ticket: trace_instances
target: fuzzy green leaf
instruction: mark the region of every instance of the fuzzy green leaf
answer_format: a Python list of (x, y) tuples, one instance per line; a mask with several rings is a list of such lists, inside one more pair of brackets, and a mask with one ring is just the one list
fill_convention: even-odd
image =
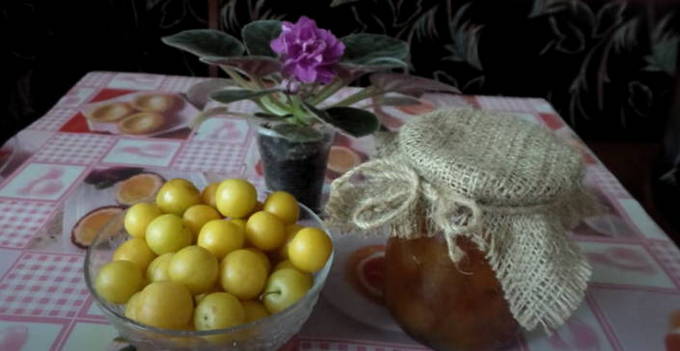
[(217, 91), (223, 90), (226, 87), (236, 85), (231, 81), (226, 79), (214, 78), (212, 79), (208, 79), (199, 83), (192, 85), (186, 93), (186, 97), (188, 101), (199, 109), (203, 109), (208, 102), (211, 94)]
[(330, 7), (335, 7), (350, 3), (361, 1), (359, 0), (333, 0), (331, 4), (330, 3)]
[(255, 117), (265, 119), (279, 119), (289, 117), (292, 115), (287, 115), (281, 116), (274, 114), (262, 112), (256, 112), (252, 115)]
[(316, 117), (325, 123), (329, 124), (345, 133), (355, 137), (360, 137), (372, 134), (379, 129), (380, 125), (379, 121), (374, 114), (366, 110), (349, 107), (332, 107), (325, 110), (319, 110), (311, 106), (306, 105), (307, 110), (311, 112)]
[(282, 26), (282, 22), (277, 20), (258, 20), (245, 25), (242, 30), (242, 36), (246, 47), (250, 55), (277, 57), (277, 56), (271, 48), (269, 43), (280, 35)]
[(418, 97), (427, 92), (437, 92), (460, 93), (460, 92), (457, 88), (440, 82), (435, 80), (403, 74), (383, 72), (372, 74), (370, 77), (371, 85), (385, 92), (397, 92), (406, 95)]
[(180, 32), (170, 36), (163, 37), (161, 40), (168, 45), (191, 53), (200, 57), (210, 56), (217, 57), (223, 57), (238, 56), (242, 55), (244, 51), (244, 47), (237, 39), (230, 35), (220, 31), (209, 29), (195, 29)]
[(675, 74), (678, 51), (680, 40), (680, 36), (666, 38), (665, 40), (655, 43), (652, 48), (652, 54), (644, 57), (648, 64), (645, 70), (650, 71), (661, 71), (666, 73), (671, 76)]
[(387, 63), (379, 65), (361, 65), (346, 63), (340, 63), (335, 67), (338, 77), (348, 84), (349, 84), (366, 74), (378, 72), (388, 70), (395, 68), (405, 68), (406, 64), (402, 62), (401, 64), (389, 64)]
[(231, 67), (253, 78), (260, 78), (280, 71), (281, 65), (279, 61), (270, 57), (262, 56), (240, 56), (236, 57), (204, 57), (200, 60), (209, 64)]
[(322, 133), (315, 129), (307, 126), (303, 126), (294, 124), (284, 123), (280, 123), (282, 124), (277, 124), (271, 127), (272, 130), (277, 133), (289, 140), (294, 142), (305, 143), (311, 142), (315, 142), (319, 141), (323, 139)]
[(401, 95), (397, 96), (380, 96), (375, 99), (378, 104), (384, 106), (407, 106), (418, 105), (421, 101), (416, 98), (405, 95)]
[(270, 89), (254, 91), (241, 89), (232, 89), (228, 90), (224, 90), (213, 93), (210, 97), (211, 99), (221, 103), (227, 104), (233, 102), (241, 100), (249, 99), (253, 99), (262, 96), (268, 95), (280, 91), (279, 89)]
[(356, 34), (352, 34), (340, 39), (346, 46), (342, 62), (358, 65), (381, 66), (406, 66), (406, 61), (409, 54), (409, 48), (407, 43), (401, 40), (389, 37), (384, 35), (365, 33), (360, 33)]

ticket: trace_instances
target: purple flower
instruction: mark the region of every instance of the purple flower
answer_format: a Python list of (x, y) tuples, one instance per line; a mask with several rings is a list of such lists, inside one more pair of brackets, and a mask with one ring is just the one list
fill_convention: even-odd
[(330, 83), (335, 76), (334, 65), (340, 61), (346, 46), (336, 38), (330, 31), (318, 28), (315, 21), (302, 15), (296, 24), (284, 21), (282, 27), (282, 31), (279, 37), (271, 41), (271, 49), (279, 54), (283, 64), (282, 72), (285, 76), (293, 78), (305, 83), (317, 82), (322, 83)]

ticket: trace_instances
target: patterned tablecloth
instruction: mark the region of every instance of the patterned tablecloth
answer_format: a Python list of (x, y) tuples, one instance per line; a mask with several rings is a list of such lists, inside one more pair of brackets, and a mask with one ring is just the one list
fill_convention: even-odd
[[(93, 188), (88, 181), (92, 176), (117, 167), (141, 167), (168, 177), (186, 175), (201, 184), (224, 177), (247, 177), (263, 190), (262, 174), (251, 128), (244, 120), (216, 118), (207, 121), (193, 134), (187, 127), (188, 121), (199, 111), (190, 104), (174, 112), (162, 130), (142, 136), (120, 134), (114, 127), (89, 123), (82, 113), (95, 102), (106, 100), (129, 101), (138, 91), (155, 91), (182, 95), (198, 78), (122, 73), (95, 72), (85, 76), (47, 114), (7, 142), (0, 151), (0, 350), (116, 350), (125, 345), (112, 340), (118, 335), (94, 303), (85, 285), (83, 274), (84, 251), (71, 244), (71, 230), (78, 219), (96, 206), (115, 205), (112, 187), (101, 190), (101, 196), (86, 196)], [(541, 124), (581, 150), (587, 166), (586, 183), (594, 190), (608, 210), (607, 214), (584, 221), (571, 233), (593, 265), (594, 272), (585, 301), (567, 324), (548, 337), (539, 332), (528, 332), (518, 338), (515, 349), (523, 350), (679, 350), (680, 326), (680, 252), (615, 178), (589, 151), (544, 99), (471, 96), (426, 95), (418, 105), (386, 108), (377, 112), (389, 127), (396, 128), (411, 116), (446, 106), (461, 106), (509, 112), (518, 118)], [(401, 332), (381, 306), (366, 298), (344, 280), (350, 255), (366, 246), (384, 244), (378, 239), (343, 238), (336, 243), (337, 257), (332, 274), (313, 314), (293, 344), (300, 349), (350, 350), (424, 349)], [(372, 140), (338, 137), (332, 152), (328, 181), (350, 166), (365, 159), (372, 153)], [(231, 109), (251, 110), (249, 103), (236, 103)]]

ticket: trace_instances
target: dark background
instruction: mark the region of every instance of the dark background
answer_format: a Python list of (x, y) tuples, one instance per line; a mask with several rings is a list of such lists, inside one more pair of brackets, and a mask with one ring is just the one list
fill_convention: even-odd
[[(194, 57), (163, 45), (159, 38), (185, 29), (218, 28), (238, 36), (242, 26), (254, 19), (273, 18), (295, 21), (302, 14), (316, 19), (320, 27), (331, 29), (338, 37), (354, 32), (384, 33), (408, 41), (411, 45), (412, 73), (435, 78), (458, 87), (466, 94), (477, 94), (543, 97), (550, 101), (560, 114), (605, 162), (654, 216), (657, 205), (680, 198), (674, 173), (678, 151), (676, 118), (680, 119), (680, 111), (672, 113), (676, 95), (680, 18), (677, 1), (530, 0), (435, 1), (431, 0), (336, 0), (333, 8), (330, 0), (158, 0), (58, 1), (13, 0), (0, 3), (2, 73), (0, 97), (0, 143), (44, 114), (88, 71), (101, 70), (208, 76), (212, 72)], [(670, 181), (659, 182), (661, 174), (673, 173)], [(660, 189), (661, 197), (653, 195), (655, 188)]]

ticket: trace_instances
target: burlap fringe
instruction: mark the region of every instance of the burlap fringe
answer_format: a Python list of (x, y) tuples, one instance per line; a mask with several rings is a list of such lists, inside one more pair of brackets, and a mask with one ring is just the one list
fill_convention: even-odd
[[(376, 159), (363, 164), (332, 182), (330, 197), (326, 207), (328, 225), (344, 233), (356, 232), (371, 233), (380, 228), (387, 228), (392, 236), (409, 239), (425, 236), (444, 235), (452, 261), (457, 264), (465, 254), (455, 243), (458, 236), (464, 236), (472, 240), (485, 255), (500, 282), (514, 318), (526, 329), (531, 330), (540, 325), (549, 331), (561, 325), (582, 301), (591, 269), (574, 244), (565, 238), (565, 233), (585, 216), (597, 214), (600, 209), (593, 197), (580, 187), (571, 194), (550, 202), (523, 207), (491, 206), (476, 203), (446, 189), (437, 188), (426, 182), (400, 158), (391, 155), (385, 158)], [(423, 215), (427, 218), (429, 231), (422, 232)], [(541, 280), (537, 277), (549, 277)]]

